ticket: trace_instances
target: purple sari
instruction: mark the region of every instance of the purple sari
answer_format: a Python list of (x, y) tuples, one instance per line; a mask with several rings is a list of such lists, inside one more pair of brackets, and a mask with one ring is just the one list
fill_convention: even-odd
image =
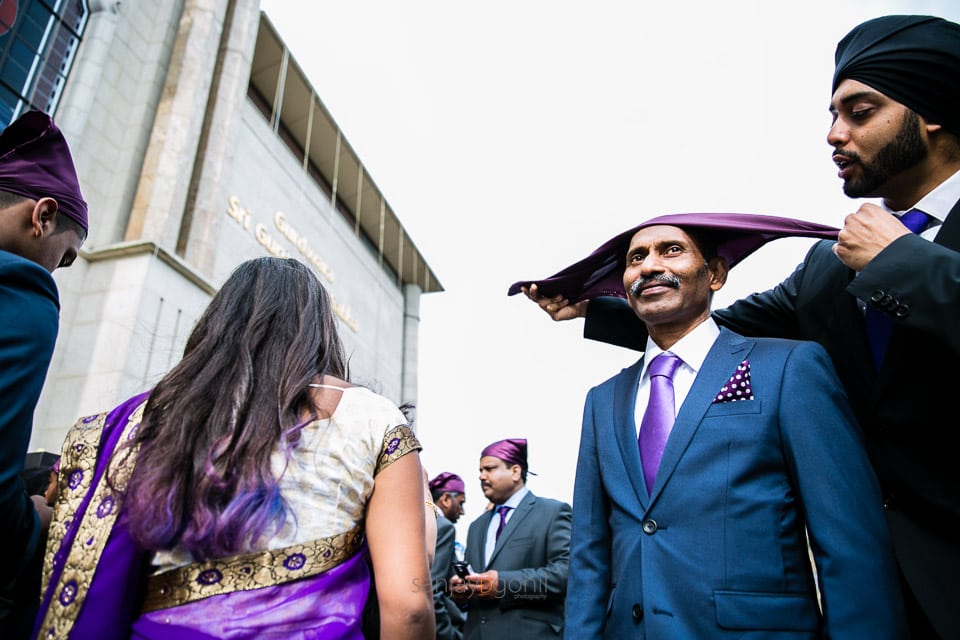
[(112, 455), (137, 429), (148, 392), (131, 398), (109, 413), (81, 418), (68, 435), (61, 460), (60, 487), (48, 544), (41, 605), (34, 630), (35, 638), (68, 638), (186, 640), (214, 638), (295, 638), (362, 640), (361, 619), (371, 580), (363, 551), (363, 537), (360, 529), (301, 545), (197, 563), (151, 577), (150, 553), (138, 547), (129, 536), (125, 514), (119, 504), (119, 497), (104, 479), (108, 471), (121, 487), (129, 477), (135, 456)]

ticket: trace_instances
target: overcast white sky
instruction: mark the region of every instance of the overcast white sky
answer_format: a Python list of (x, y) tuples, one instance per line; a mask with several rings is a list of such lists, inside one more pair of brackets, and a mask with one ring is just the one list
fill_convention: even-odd
[[(467, 513), (458, 526), (458, 538), (465, 541), (466, 527), (486, 505), (476, 477), (480, 449), (505, 436), (529, 439), (530, 487), (536, 494), (571, 501), (583, 401), (587, 390), (635, 361), (639, 354), (582, 339), (582, 321), (555, 323), (525, 298), (505, 296), (511, 282), (547, 276), (589, 253), (612, 235), (658, 214), (694, 211), (729, 211), (791, 216), (837, 226), (857, 205), (843, 195), (825, 138), (836, 41), (863, 19), (894, 13), (925, 13), (960, 21), (960, 3), (948, 0), (806, 0), (802, 2), (675, 0), (669, 2), (532, 0), (456, 1), (262, 0), (261, 5), (447, 291), (423, 296), (421, 308), (418, 425), (427, 472), (454, 471), (467, 482)], [(770, 244), (736, 268), (714, 307), (777, 283), (799, 263), (810, 240), (783, 240)]]

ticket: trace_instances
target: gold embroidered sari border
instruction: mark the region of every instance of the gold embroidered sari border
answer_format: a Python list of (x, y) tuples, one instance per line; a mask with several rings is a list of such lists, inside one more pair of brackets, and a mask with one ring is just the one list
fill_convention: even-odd
[(146, 599), (142, 609), (143, 613), (164, 609), (197, 601), (213, 596), (239, 591), (246, 591), (283, 584), (322, 573), (342, 563), (360, 551), (364, 539), (362, 524), (347, 532), (284, 548), (250, 553), (195, 563), (153, 575), (148, 579)]
[[(81, 419), (77, 424), (79, 430), (70, 455), (62, 457), (60, 474), (66, 474), (65, 482), (60, 482), (56, 518), (61, 509), (76, 509), (82, 502), (84, 493), (92, 490), (93, 494), (75, 534), (69, 550), (59, 549), (63, 534), (71, 524), (71, 519), (65, 519), (64, 530), (55, 532), (60, 538), (52, 547), (48, 542), (48, 549), (67, 554), (56, 588), (40, 629), (39, 637), (68, 637), (84, 603), (97, 566), (120, 510), (120, 496), (116, 494), (107, 479), (112, 476), (122, 491), (134, 467), (135, 455), (115, 455), (134, 434), (139, 426), (146, 402), (144, 401), (129, 415), (116, 449), (111, 455), (108, 467), (94, 488), (91, 484), (96, 465), (97, 452), (106, 415), (102, 414)], [(44, 584), (45, 592), (49, 578), (47, 574)]]
[(78, 419), (68, 432), (62, 447), (60, 465), (57, 481), (57, 497), (54, 507), (54, 516), (49, 527), (42, 578), (42, 594), (46, 591), (50, 578), (55, 553), (59, 548), (71, 522), (70, 514), (76, 513), (90, 485), (96, 462), (96, 452), (106, 419), (107, 412)]
[(374, 475), (378, 474), (385, 468), (400, 458), (414, 451), (420, 451), (422, 447), (412, 429), (407, 425), (400, 425), (387, 432), (384, 436)]

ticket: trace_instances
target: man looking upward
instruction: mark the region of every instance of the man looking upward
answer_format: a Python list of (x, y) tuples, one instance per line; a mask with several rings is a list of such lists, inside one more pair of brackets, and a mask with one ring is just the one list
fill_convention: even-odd
[[(910, 625), (914, 638), (960, 638), (960, 611), (955, 594), (960, 573), (960, 485), (956, 471), (956, 453), (960, 448), (953, 398), (960, 358), (960, 240), (960, 25), (932, 16), (896, 15), (871, 19), (853, 28), (837, 45), (830, 111), (833, 120), (827, 136), (847, 196), (882, 198), (882, 206), (864, 204), (846, 218), (837, 242), (817, 242), (797, 269), (779, 285), (714, 312), (716, 322), (744, 335), (814, 340), (826, 347), (865, 435), (866, 448), (881, 484), (883, 500), (896, 551)], [(526, 293), (556, 320), (586, 315), (584, 336), (643, 350), (647, 330), (622, 300), (600, 297), (570, 305), (578, 290), (541, 298), (535, 286)]]

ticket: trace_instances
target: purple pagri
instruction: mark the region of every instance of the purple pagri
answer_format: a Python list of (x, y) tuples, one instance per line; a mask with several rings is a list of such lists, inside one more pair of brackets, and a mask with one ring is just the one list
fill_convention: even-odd
[(756, 214), (734, 213), (681, 213), (657, 216), (619, 234), (602, 245), (587, 257), (545, 279), (517, 281), (509, 288), (508, 295), (514, 295), (521, 292), (521, 287), (537, 283), (539, 295), (550, 297), (560, 294), (573, 303), (601, 296), (627, 297), (622, 282), (627, 250), (634, 234), (642, 228), (658, 225), (666, 225), (705, 230), (720, 238), (717, 251), (732, 267), (771, 240), (786, 237), (809, 237), (835, 240), (840, 229), (824, 225), (790, 218)]

